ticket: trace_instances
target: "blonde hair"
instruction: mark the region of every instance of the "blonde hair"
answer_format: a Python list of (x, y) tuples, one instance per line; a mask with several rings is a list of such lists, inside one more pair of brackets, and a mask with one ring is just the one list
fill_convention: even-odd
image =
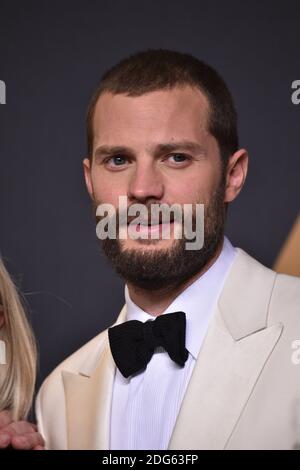
[(17, 420), (26, 418), (31, 406), (35, 383), (36, 373), (36, 345), (33, 334), (25, 315), (21, 300), (16, 288), (3, 263), (0, 257), (0, 307), (4, 316), (4, 323), (0, 331), (0, 340), (5, 341), (6, 357), (6, 364), (0, 364), (0, 411), (7, 409), (11, 411), (13, 419)]

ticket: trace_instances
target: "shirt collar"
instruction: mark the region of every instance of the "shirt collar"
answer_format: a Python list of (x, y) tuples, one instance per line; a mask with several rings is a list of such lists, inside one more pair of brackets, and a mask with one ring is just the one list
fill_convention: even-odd
[[(191, 355), (196, 359), (200, 351), (201, 345), (207, 330), (211, 314), (220, 294), (227, 274), (236, 254), (236, 249), (225, 236), (222, 249), (218, 257), (206, 272), (197, 279), (180, 294), (178, 295), (162, 314), (178, 311), (184, 311), (186, 314), (186, 347)], [(129, 295), (127, 285), (125, 285), (125, 297), (127, 317), (127, 321), (132, 320), (138, 320), (144, 322), (148, 320), (153, 320), (154, 317), (143, 310), (132, 301)]]

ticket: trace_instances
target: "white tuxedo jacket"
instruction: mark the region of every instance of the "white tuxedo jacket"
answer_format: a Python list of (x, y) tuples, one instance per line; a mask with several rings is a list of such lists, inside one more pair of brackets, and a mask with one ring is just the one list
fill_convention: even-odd
[[(212, 320), (192, 373), (169, 444), (168, 449), (182, 450), (187, 449), (291, 449), (300, 447), (300, 278), (278, 274), (267, 268), (238, 248), (238, 252), (228, 274), (213, 315)], [(115, 366), (109, 347), (108, 330), (105, 330), (59, 365), (44, 382), (37, 397), (36, 410), (39, 430), (46, 439), (47, 447), (51, 449), (109, 449), (111, 399), (115, 370)], [(126, 313), (124, 306), (115, 324), (125, 321)]]

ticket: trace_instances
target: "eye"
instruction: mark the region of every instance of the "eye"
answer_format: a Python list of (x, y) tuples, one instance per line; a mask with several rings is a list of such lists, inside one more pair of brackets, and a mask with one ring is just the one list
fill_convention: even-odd
[(115, 156), (110, 157), (105, 160), (105, 164), (112, 167), (121, 166), (125, 164), (128, 160), (126, 156), (119, 155), (115, 155)]
[[(167, 161), (168, 160), (172, 163), (178, 164), (183, 163), (185, 163), (191, 159), (186, 155), (181, 153), (173, 153), (167, 157)], [(172, 159), (174, 160), (171, 160)]]

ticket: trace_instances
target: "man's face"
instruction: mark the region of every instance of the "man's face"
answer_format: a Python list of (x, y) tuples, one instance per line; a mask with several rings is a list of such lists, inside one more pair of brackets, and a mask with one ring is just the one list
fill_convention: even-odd
[[(89, 192), (96, 205), (103, 203), (112, 204), (117, 210), (120, 196), (127, 196), (129, 206), (135, 203), (142, 203), (148, 206), (152, 203), (183, 204), (204, 203), (207, 209), (205, 215), (208, 225), (205, 235), (214, 237), (217, 228), (219, 237), (224, 227), (222, 215), (224, 211), (224, 193), (222, 165), (217, 141), (208, 131), (208, 101), (200, 90), (189, 87), (151, 92), (138, 97), (131, 97), (106, 93), (100, 96), (95, 109), (94, 124), (93, 158), (91, 163), (86, 158), (84, 162), (85, 176)], [(140, 268), (144, 270), (149, 259), (149, 272), (151, 260), (159, 261), (159, 254), (175, 253), (175, 249), (181, 242), (174, 239), (174, 224), (171, 223), (171, 236), (168, 240), (162, 238), (145, 242), (128, 238), (112, 245), (108, 242), (109, 251), (112, 246), (120, 252), (131, 253), (131, 260), (145, 264)], [(149, 233), (157, 228), (145, 226), (143, 230)], [(192, 259), (199, 258), (199, 254), (187, 255)], [(185, 278), (184, 273), (178, 274)], [(169, 270), (175, 268), (170, 265)]]

